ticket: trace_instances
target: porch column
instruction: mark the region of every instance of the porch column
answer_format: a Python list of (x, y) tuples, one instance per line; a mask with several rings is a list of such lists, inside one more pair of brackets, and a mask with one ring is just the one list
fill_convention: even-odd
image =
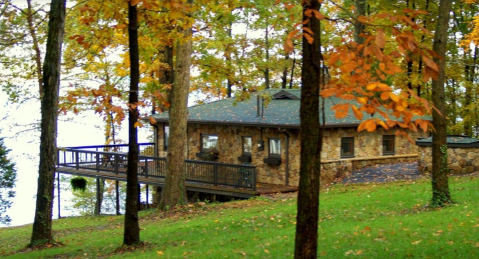
[(117, 181), (115, 181), (115, 186), (116, 202), (116, 215), (120, 215), (121, 214), (120, 211), (119, 193), (119, 182)]
[(61, 201), (60, 197), (61, 199), (60, 192), (61, 188), (60, 183), (61, 185), (60, 180), (60, 174), (61, 173), (57, 172), (57, 192), (58, 208), (58, 217), (60, 220), (61, 216), (61, 206), (60, 201)]

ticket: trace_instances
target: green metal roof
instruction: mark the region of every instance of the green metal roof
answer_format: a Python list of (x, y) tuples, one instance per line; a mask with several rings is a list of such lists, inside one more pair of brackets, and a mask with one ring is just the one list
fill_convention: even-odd
[[(459, 147), (479, 147), (479, 139), (470, 137), (469, 136), (459, 135), (448, 135), (446, 140), (448, 147), (456, 148)], [(416, 145), (421, 146), (432, 146), (432, 137), (427, 137), (429, 138), (423, 138), (419, 139), (416, 141)]]
[[(299, 117), (301, 89), (270, 89), (260, 92), (264, 96), (277, 97), (271, 99), (264, 108), (262, 115), (258, 116), (257, 94), (252, 94), (250, 98), (243, 101), (239, 101), (234, 98), (230, 98), (194, 106), (188, 107), (188, 123), (211, 124), (236, 125), (272, 127), (295, 128), (299, 128), (300, 124), (300, 115)], [(360, 123), (350, 111), (348, 116), (340, 119), (336, 118), (334, 112), (330, 109), (333, 105), (352, 101), (349, 101), (336, 98), (324, 98), (325, 108), (326, 127), (357, 127)], [(168, 112), (152, 115), (157, 122), (168, 122)], [(364, 116), (365, 120), (368, 117)]]

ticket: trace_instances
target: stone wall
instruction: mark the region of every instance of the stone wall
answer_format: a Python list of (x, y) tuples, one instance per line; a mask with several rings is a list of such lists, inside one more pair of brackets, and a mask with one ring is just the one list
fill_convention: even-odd
[[(214, 134), (218, 136), (218, 148), (219, 154), (217, 162), (233, 164), (242, 164), (238, 159), (242, 154), (242, 136), (252, 136), (253, 147), (251, 164), (257, 167), (257, 182), (264, 183), (297, 186), (299, 182), (300, 154), (300, 137), (298, 129), (281, 130), (277, 128), (263, 128), (257, 127), (235, 126), (188, 124), (188, 159), (201, 160), (195, 155), (201, 151), (201, 134)], [(336, 128), (325, 130), (322, 157), (322, 166), (321, 179), (324, 184), (344, 177), (357, 167), (364, 166), (363, 161), (373, 161), (368, 158), (374, 158), (374, 161), (396, 161), (402, 155), (417, 156), (417, 146), (407, 141), (407, 139), (399, 136), (395, 138), (395, 156), (382, 157), (382, 135), (391, 135), (395, 132), (388, 132), (381, 129), (373, 133), (365, 132), (358, 132), (353, 128)], [(264, 163), (263, 159), (268, 157), (268, 138), (279, 138), (281, 142), (281, 165), (269, 165)], [(354, 137), (354, 158), (340, 159), (340, 153), (341, 137)], [(163, 125), (158, 124), (158, 147), (160, 156), (166, 156), (164, 149)], [(289, 165), (286, 164), (286, 138), (289, 138), (289, 153), (288, 157)], [(260, 140), (264, 140), (264, 150), (258, 150), (257, 144)], [(413, 139), (424, 135), (416, 133), (410, 133)], [(289, 176), (286, 180), (286, 167), (288, 167)]]
[[(448, 148), (448, 163), (449, 173), (456, 174), (460, 174), (471, 173), (479, 170), (479, 148)], [(432, 147), (420, 146), (419, 165), (419, 171), (423, 173), (431, 173), (432, 169)]]

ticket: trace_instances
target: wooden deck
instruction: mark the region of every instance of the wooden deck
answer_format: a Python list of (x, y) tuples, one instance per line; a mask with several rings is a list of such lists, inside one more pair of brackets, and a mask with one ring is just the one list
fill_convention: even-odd
[[(206, 193), (222, 195), (243, 198), (248, 198), (265, 194), (269, 194), (285, 192), (293, 192), (299, 189), (296, 187), (261, 183), (257, 183), (255, 190), (241, 188), (237, 188), (229, 186), (216, 185), (187, 181), (186, 186), (188, 191), (194, 191)], [(100, 178), (121, 181), (126, 181), (126, 174), (102, 171), (83, 169), (78, 169), (70, 167), (60, 167), (55, 170), (59, 173), (84, 176), (87, 177)], [(144, 184), (158, 186), (164, 186), (164, 178), (151, 177), (139, 176), (138, 179), (139, 183)]]
[[(186, 168), (185, 174), (187, 191), (192, 191), (236, 197), (247, 198), (264, 194), (297, 191), (297, 187), (258, 183), (256, 173), (256, 167), (251, 165), (239, 164), (227, 164), (209, 161), (185, 160)], [(64, 148), (59, 148), (57, 155), (56, 172), (61, 173), (122, 181), (126, 181), (127, 155), (127, 145), (121, 144), (119, 145), (87, 146)], [(150, 143), (144, 143), (140, 145), (140, 154), (138, 164), (138, 177), (139, 183), (150, 185), (163, 186), (166, 176), (166, 158), (153, 156), (151, 154), (155, 147)]]

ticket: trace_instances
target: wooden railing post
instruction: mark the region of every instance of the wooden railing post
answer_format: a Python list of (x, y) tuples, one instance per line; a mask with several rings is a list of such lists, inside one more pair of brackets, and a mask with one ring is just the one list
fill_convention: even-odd
[(148, 158), (145, 158), (145, 166), (144, 164), (145, 177), (148, 177)]
[(218, 185), (218, 164), (214, 163), (216, 164), (213, 164), (214, 181), (214, 184), (215, 186)]
[(76, 169), (79, 170), (79, 153), (76, 149), (74, 152), (75, 152), (75, 157)]
[(253, 191), (256, 191), (256, 168), (252, 168), (252, 185)]
[(114, 157), (114, 172), (118, 174), (119, 172), (119, 159), (118, 154), (115, 154)]
[(99, 160), (100, 154), (96, 154), (96, 168), (98, 173), (100, 170), (100, 158)]

